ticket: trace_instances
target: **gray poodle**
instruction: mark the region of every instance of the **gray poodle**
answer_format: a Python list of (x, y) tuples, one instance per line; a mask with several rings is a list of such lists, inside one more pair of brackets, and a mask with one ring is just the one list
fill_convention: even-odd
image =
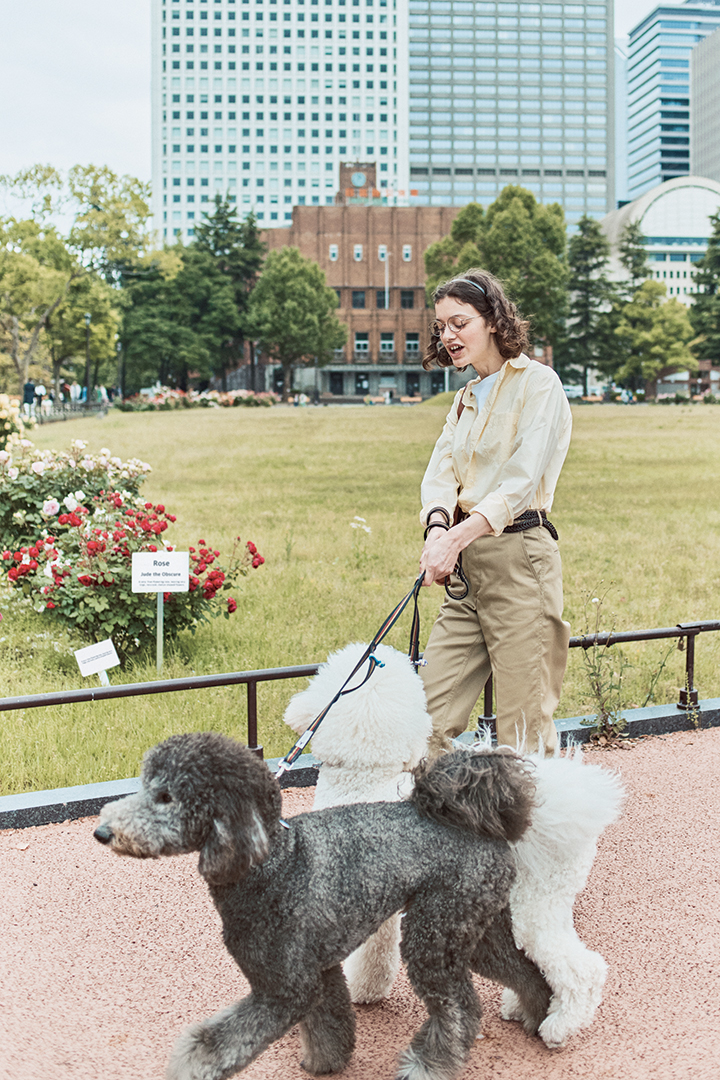
[(348, 805), (296, 816), (288, 825), (281, 821), (281, 792), (266, 765), (242, 745), (215, 733), (175, 735), (146, 754), (139, 793), (104, 806), (95, 837), (118, 853), (143, 858), (200, 851), (199, 866), (222, 920), (225, 945), (252, 986), (249, 996), (185, 1030), (175, 1044), (166, 1075), (171, 1080), (222, 1080), (240, 1071), (296, 1024), (300, 1024), (304, 1068), (315, 1075), (339, 1071), (349, 1062), (354, 1046), (354, 1014), (340, 963), (392, 914), (404, 909), (401, 952), (413, 987), (430, 1014), (400, 1058), (397, 1080), (452, 1080), (464, 1066), (479, 1030), (481, 1010), (470, 976), (471, 970), (514, 990), (525, 1029), (535, 1034), (547, 1011), (551, 992), (538, 968), (514, 945), (507, 901), (515, 872), (507, 841), (517, 841), (530, 823), (533, 784), (524, 764), (512, 752), (487, 754), (459, 751), (416, 769), (413, 795), (405, 802)]

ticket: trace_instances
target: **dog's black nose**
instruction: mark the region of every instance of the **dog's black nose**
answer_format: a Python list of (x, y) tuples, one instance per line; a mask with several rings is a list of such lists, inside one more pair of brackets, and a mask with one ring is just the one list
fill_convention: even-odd
[(106, 844), (110, 842), (113, 836), (113, 831), (109, 825), (105, 824), (106, 825), (100, 825), (94, 832), (95, 839), (104, 844)]

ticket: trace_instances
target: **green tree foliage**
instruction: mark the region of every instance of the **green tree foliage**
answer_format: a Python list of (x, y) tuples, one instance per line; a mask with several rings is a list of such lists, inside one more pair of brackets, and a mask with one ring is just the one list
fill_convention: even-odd
[(324, 271), (311, 260), (303, 258), (298, 249), (288, 247), (270, 252), (261, 277), (251, 295), (246, 321), (246, 333), (259, 343), (261, 349), (269, 358), (281, 364), (284, 372), (284, 392), (291, 393), (294, 368), (302, 364), (323, 366), (330, 361), (334, 350), (342, 347), (346, 339), (346, 328), (334, 315), (338, 302), (336, 292), (327, 286)]
[(222, 363), (223, 349), (241, 332), (241, 316), (236, 304), (235, 290), (231, 278), (223, 273), (213, 255), (192, 245), (180, 252), (180, 269), (175, 275), (164, 277), (158, 269), (150, 272), (126, 288), (126, 306), (123, 314), (122, 333), (125, 374), (123, 392), (129, 394), (158, 381), (187, 391), (191, 374), (202, 381), (208, 380)]
[[(45, 325), (45, 339), (51, 362), (56, 399), (58, 399), (62, 373), (72, 371), (76, 379), (85, 386), (86, 342), (89, 346), (91, 386), (101, 383), (115, 385), (117, 380), (116, 356), (116, 341), (120, 323), (119, 295), (103, 278), (85, 272), (71, 283), (62, 302), (48, 318)], [(86, 327), (86, 314), (90, 314), (90, 326)]]
[(621, 234), (618, 245), (618, 254), (620, 262), (627, 274), (627, 280), (622, 287), (621, 299), (626, 302), (630, 301), (644, 281), (650, 276), (651, 272), (647, 262), (646, 239), (642, 232), (639, 222), (631, 221), (626, 225)]
[[(92, 314), (93, 370), (96, 378), (113, 351), (119, 299), (113, 302), (107, 288), (118, 285), (124, 268), (151, 255), (152, 239), (149, 230), (149, 186), (131, 177), (119, 177), (106, 167), (76, 166), (65, 177), (53, 167), (37, 165), (11, 176), (0, 176), (0, 186), (27, 206), (28, 219), (7, 218), (0, 221), (0, 331), (3, 349), (10, 358), (19, 387), (27, 380), (30, 366), (51, 358), (57, 387), (61, 367), (84, 362), (84, 311), (78, 321), (78, 304), (87, 298), (87, 310)], [(77, 334), (82, 330), (82, 349)]]
[(478, 204), (468, 204), (454, 221), (450, 236), (430, 246), (425, 254), (428, 298), (439, 283), (474, 266), (481, 266), (498, 277), (525, 317), (530, 318), (534, 340), (554, 343), (560, 335), (566, 308), (568, 275), (566, 257), (565, 223), (562, 208), (557, 204), (545, 206), (538, 203), (532, 193), (517, 185), (508, 185), (485, 212)]
[(619, 321), (615, 333), (619, 341), (621, 362), (616, 368), (615, 376), (618, 381), (635, 389), (644, 387), (648, 396), (654, 395), (657, 380), (660, 375), (680, 369), (697, 370), (697, 364), (688, 345), (694, 335), (688, 311), (677, 298), (666, 299), (665, 285), (657, 281), (647, 280), (636, 291), (632, 300), (621, 308)]
[(574, 374), (582, 374), (584, 393), (588, 394), (588, 374), (590, 368), (603, 366), (609, 355), (615, 352), (610, 314), (616, 291), (607, 274), (610, 246), (598, 222), (585, 214), (578, 223), (578, 229), (569, 240), (568, 257), (570, 280), (569, 310), (564, 332), (556, 346), (554, 356), (556, 369), (564, 380)]
[(705, 254), (697, 265), (694, 279), (698, 290), (694, 298), (694, 302), (690, 310), (690, 319), (697, 337), (693, 344), (693, 352), (698, 359), (709, 360), (715, 365), (720, 364), (720, 211), (710, 217), (712, 231)]
[(218, 270), (231, 281), (234, 293), (235, 310), (240, 319), (239, 323), (234, 313), (224, 340), (213, 364), (214, 373), (222, 378), (222, 389), (227, 389), (226, 379), (227, 371), (237, 365), (243, 354), (243, 318), (247, 310), (250, 294), (257, 281), (267, 249), (261, 239), (254, 215), (250, 214), (242, 221), (238, 220), (236, 208), (216, 195), (214, 214), (204, 217), (195, 230), (195, 249), (212, 257)]

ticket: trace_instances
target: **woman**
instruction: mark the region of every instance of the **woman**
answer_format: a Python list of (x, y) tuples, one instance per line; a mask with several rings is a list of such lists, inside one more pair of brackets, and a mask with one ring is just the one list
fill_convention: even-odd
[(498, 743), (552, 754), (558, 740), (553, 722), (567, 659), (569, 627), (562, 619), (562, 573), (555, 532), (547, 517), (570, 441), (571, 413), (556, 372), (525, 355), (528, 327), (493, 275), (475, 269), (438, 287), (434, 296), (436, 320), (423, 366), (471, 368), (476, 376), (458, 391), (424, 477), (421, 492), (426, 539), (420, 562), (425, 585), (445, 582), (462, 555), (462, 568), (468, 584), (467, 595), (457, 574), (450, 579), (452, 595), (445, 598), (424, 654), (427, 664), (421, 669), (433, 725), (430, 756), (451, 748), (450, 740), (466, 729), (471, 712), (491, 671), (495, 677)]

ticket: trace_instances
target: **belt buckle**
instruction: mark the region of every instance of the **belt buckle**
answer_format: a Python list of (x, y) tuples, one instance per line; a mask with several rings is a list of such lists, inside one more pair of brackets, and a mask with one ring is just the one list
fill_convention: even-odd
[(542, 527), (543, 523), (542, 512), (539, 508), (536, 512), (537, 512), (538, 516), (538, 527)]

